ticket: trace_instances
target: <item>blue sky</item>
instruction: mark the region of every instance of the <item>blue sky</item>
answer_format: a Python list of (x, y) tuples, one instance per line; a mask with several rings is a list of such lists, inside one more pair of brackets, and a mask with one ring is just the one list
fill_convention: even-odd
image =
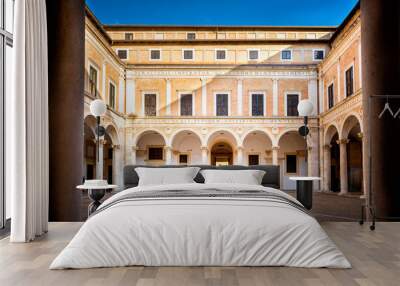
[(104, 24), (140, 24), (147, 25), (151, 24), (168, 25), (292, 25), (296, 26), (309, 25), (335, 26), (340, 24), (355, 5), (357, 0), (279, 0), (272, 1), (268, 0), (200, 0), (193, 1), (189, 0), (111, 0), (87, 0), (87, 4), (97, 17)]

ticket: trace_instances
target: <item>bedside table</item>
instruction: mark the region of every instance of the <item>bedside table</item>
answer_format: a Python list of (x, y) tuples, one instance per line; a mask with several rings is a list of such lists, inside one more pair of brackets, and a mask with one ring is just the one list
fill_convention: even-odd
[(289, 177), (290, 180), (296, 181), (296, 198), (306, 209), (310, 210), (312, 209), (313, 193), (313, 181), (320, 180), (322, 179), (319, 177)]
[(109, 190), (114, 189), (118, 187), (117, 185), (110, 185), (98, 187), (92, 186), (90, 187), (86, 185), (80, 185), (76, 187), (79, 190), (87, 190), (88, 192), (88, 196), (92, 202), (89, 204), (88, 209), (88, 217), (97, 210), (97, 209), (101, 204), (101, 200), (104, 196), (105, 195), (107, 190)]

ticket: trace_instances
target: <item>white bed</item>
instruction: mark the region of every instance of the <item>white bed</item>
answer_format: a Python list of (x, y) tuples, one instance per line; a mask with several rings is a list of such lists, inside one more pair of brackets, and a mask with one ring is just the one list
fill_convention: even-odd
[[(297, 201), (285, 193), (275, 189), (252, 185), (228, 184), (201, 184), (193, 183), (158, 186), (145, 186), (128, 189), (110, 198), (100, 206), (99, 212), (88, 219), (70, 243), (51, 264), (50, 269), (108, 267), (135, 265), (156, 266), (277, 266), (351, 268), (350, 264), (341, 252), (330, 239), (315, 219), (304, 212)], [(175, 190), (206, 193), (211, 190), (221, 192), (263, 191), (272, 199), (266, 199), (250, 196), (204, 196), (200, 197), (182, 196), (123, 199), (133, 195), (169, 191)]]

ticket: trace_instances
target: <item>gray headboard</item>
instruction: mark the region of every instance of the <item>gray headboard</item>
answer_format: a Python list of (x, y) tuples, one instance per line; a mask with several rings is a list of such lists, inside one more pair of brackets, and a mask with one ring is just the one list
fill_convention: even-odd
[[(266, 173), (263, 178), (262, 183), (263, 186), (275, 188), (280, 190), (280, 171), (279, 166), (271, 165), (265, 165), (243, 166), (239, 165), (223, 166), (218, 167), (209, 165), (192, 165), (204, 169), (211, 169), (234, 170), (243, 170), (254, 169), (266, 171)], [(175, 168), (186, 167), (183, 165), (168, 165), (153, 167), (154, 166), (134, 165), (128, 165), (124, 167), (124, 189), (135, 187), (138, 185), (139, 178), (135, 170), (136, 167), (161, 168)], [(198, 183), (204, 183), (204, 179), (202, 175), (198, 173), (194, 180)]]

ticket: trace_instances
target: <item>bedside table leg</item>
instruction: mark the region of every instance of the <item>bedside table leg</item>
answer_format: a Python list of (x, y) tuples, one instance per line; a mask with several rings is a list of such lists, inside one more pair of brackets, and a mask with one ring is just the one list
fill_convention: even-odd
[(310, 210), (312, 209), (312, 205), (313, 197), (312, 199), (313, 193), (313, 181), (299, 180), (298, 180), (296, 184), (296, 194), (297, 200), (303, 204), (306, 209)]
[(88, 207), (88, 217), (94, 212), (98, 209), (97, 208), (101, 205), (101, 199), (104, 197), (106, 190), (102, 189), (103, 190), (88, 190), (88, 195), (92, 202)]

